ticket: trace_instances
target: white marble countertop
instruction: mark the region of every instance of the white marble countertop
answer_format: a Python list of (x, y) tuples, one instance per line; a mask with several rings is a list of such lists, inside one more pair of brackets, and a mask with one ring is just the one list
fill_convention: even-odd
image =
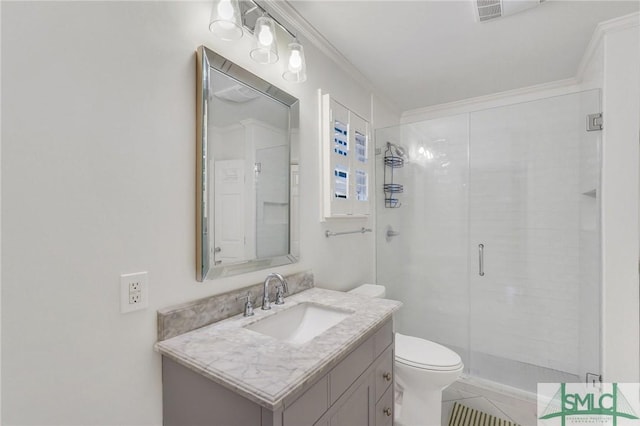
[[(284, 299), (286, 304), (278, 306), (272, 303), (272, 310), (266, 311), (256, 308), (254, 316), (248, 317), (238, 315), (155, 344), (157, 351), (196, 372), (271, 410), (283, 409), (290, 401), (289, 397), (298, 394), (306, 384), (314, 381), (339, 359), (360, 344), (372, 331), (385, 322), (403, 305), (399, 302), (385, 299), (377, 299), (341, 292), (317, 288), (313, 288)], [(304, 302), (311, 302), (336, 308), (351, 310), (355, 312), (336, 325), (304, 344), (290, 344), (244, 328), (248, 325)]]

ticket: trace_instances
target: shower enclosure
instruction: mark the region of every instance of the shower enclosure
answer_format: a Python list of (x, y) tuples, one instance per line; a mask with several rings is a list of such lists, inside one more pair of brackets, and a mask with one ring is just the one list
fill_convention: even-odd
[[(376, 130), (377, 231), (377, 283), (387, 285), (388, 297), (405, 303), (396, 317), (396, 328), (400, 332), (438, 342), (455, 350), (463, 359), (467, 374), (533, 392), (539, 382), (584, 382), (587, 373), (600, 374), (600, 166), (599, 151), (601, 132), (586, 130), (586, 116), (600, 111), (600, 91), (593, 90)], [(403, 166), (394, 169), (394, 179), (404, 189), (393, 206), (386, 202), (382, 186), (385, 152), (405, 156)], [(389, 142), (401, 148), (388, 150)]]

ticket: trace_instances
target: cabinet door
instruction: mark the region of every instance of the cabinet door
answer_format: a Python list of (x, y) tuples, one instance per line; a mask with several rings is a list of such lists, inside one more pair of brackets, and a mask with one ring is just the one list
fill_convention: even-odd
[(352, 213), (355, 215), (370, 215), (370, 185), (371, 179), (369, 131), (367, 121), (350, 111), (349, 134), (350, 144), (352, 148), (352, 155), (350, 161), (350, 168), (352, 172), (351, 191), (353, 195), (352, 200)]
[(371, 380), (367, 380), (355, 390), (345, 402), (339, 408), (331, 420), (331, 426), (367, 426), (373, 423), (373, 409), (372, 405), (373, 401), (373, 388)]
[(328, 155), (329, 159), (329, 186), (328, 186), (330, 201), (330, 210), (329, 215), (334, 216), (345, 216), (351, 214), (352, 206), (352, 184), (353, 180), (352, 171), (350, 166), (353, 153), (351, 142), (349, 120), (349, 111), (343, 106), (332, 99), (329, 102), (329, 123), (325, 123), (329, 128), (329, 151)]
[(328, 395), (328, 377), (326, 376), (321, 379), (308, 390), (290, 406), (283, 412), (283, 422), (284, 426), (300, 426), (313, 425), (323, 414), (329, 408)]

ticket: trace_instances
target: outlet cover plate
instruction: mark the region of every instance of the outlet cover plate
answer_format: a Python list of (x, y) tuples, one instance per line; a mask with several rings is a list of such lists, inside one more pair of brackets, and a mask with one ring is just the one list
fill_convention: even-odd
[(126, 313), (147, 308), (148, 306), (148, 274), (145, 270), (145, 272), (126, 274), (120, 275), (120, 303), (121, 313)]

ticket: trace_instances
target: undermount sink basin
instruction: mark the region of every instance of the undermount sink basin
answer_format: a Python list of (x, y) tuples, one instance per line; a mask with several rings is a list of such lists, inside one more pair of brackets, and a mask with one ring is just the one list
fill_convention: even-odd
[(266, 335), (285, 342), (296, 344), (302, 344), (309, 341), (340, 322), (352, 314), (353, 311), (338, 309), (328, 306), (305, 302), (284, 310), (247, 326), (247, 329)]

